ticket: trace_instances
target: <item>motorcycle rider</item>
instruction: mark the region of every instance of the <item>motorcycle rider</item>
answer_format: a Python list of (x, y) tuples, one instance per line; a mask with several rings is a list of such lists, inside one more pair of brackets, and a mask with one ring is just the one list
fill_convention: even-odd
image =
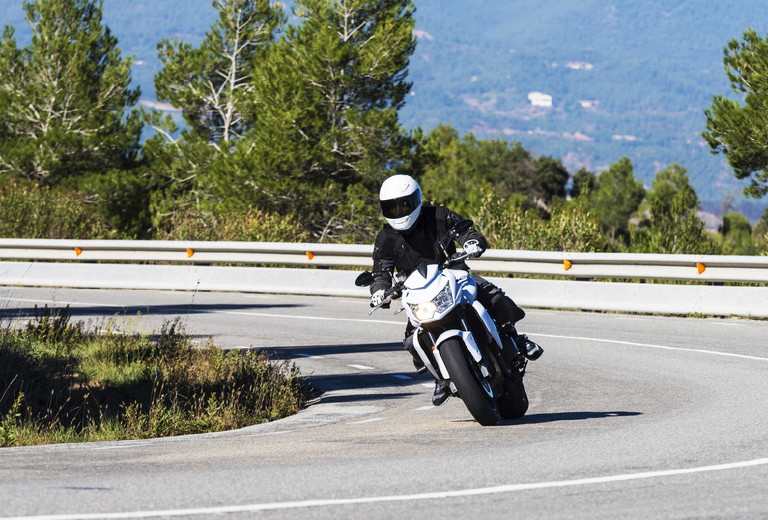
[[(379, 198), (383, 215), (387, 222), (378, 234), (374, 244), (373, 263), (374, 283), (370, 286), (372, 307), (382, 306), (387, 307), (391, 300), (390, 296), (385, 297), (385, 291), (392, 286), (392, 275), (394, 271), (410, 273), (422, 262), (439, 263), (443, 258), (443, 253), (436, 244), (456, 222), (463, 218), (444, 206), (423, 206), (422, 193), (417, 181), (408, 175), (397, 174), (387, 178), (381, 186)], [(509, 334), (517, 344), (524, 347), (524, 354), (528, 359), (535, 360), (541, 356), (543, 349), (523, 335), (518, 335), (514, 324), (526, 315), (501, 289), (482, 277), (472, 274), (477, 284), (477, 298), (489, 311), (500, 330)], [(458, 238), (465, 252), (477, 258), (487, 249), (487, 240), (476, 229), (471, 229)], [(427, 369), (414, 350), (412, 334), (414, 329), (409, 321), (405, 333), (404, 346), (413, 356), (414, 365), (418, 373), (425, 373)], [(449, 389), (436, 381), (432, 402), (437, 407), (451, 395)], [(456, 252), (455, 246), (452, 241), (446, 249), (449, 255)], [(456, 269), (469, 270), (465, 263), (457, 264)]]

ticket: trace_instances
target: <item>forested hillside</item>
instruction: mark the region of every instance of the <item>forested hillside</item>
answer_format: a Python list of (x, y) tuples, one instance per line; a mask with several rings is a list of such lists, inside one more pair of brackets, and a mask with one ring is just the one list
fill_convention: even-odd
[[(440, 122), (449, 122), (458, 128), (483, 137), (500, 136), (521, 142), (533, 152), (561, 157), (572, 172), (582, 166), (600, 171), (623, 156), (631, 158), (641, 179), (647, 184), (653, 173), (675, 161), (687, 168), (701, 200), (715, 210), (725, 194), (741, 191), (722, 158), (712, 156), (700, 135), (704, 127), (704, 113), (714, 94), (730, 92), (722, 63), (723, 49), (730, 39), (737, 38), (750, 26), (763, 36), (768, 30), (768, 3), (760, 0), (721, 3), (680, 0), (634, 2), (594, 0), (589, 1), (545, 0), (537, 2), (473, 0), (418, 1), (417, 28), (423, 32), (410, 70), (415, 92), (403, 114), (406, 125), (429, 127)], [(552, 108), (532, 107), (526, 95), (533, 90), (552, 95)]]
[[(576, 6), (552, 0), (543, 2), (376, 0), (294, 0), (295, 9), (266, 0), (226, 0), (119, 4), (113, 0), (33, 0), (6, 5), (0, 52), (0, 235), (13, 237), (204, 239), (210, 240), (368, 242), (382, 223), (377, 193), (384, 177), (405, 172), (421, 181), (427, 203), (443, 203), (480, 223), (495, 247), (544, 250), (754, 254), (768, 251), (768, 214), (760, 198), (768, 194), (768, 115), (768, 39), (758, 34), (722, 7), (683, 2), (586, 2)], [(705, 232), (701, 209), (726, 214)], [(740, 197), (741, 181), (750, 188), (752, 212)], [(753, 17), (768, 8), (756, 5), (748, 13)]]
[[(704, 206), (716, 212), (725, 196), (736, 194), (740, 200), (740, 187), (721, 158), (712, 156), (700, 136), (704, 126), (704, 111), (715, 94), (729, 93), (722, 65), (722, 49), (730, 39), (739, 37), (748, 26), (764, 35), (768, 30), (768, 3), (761, 0), (742, 0), (728, 3), (681, 0), (635, 2), (595, 0), (576, 2), (565, 0), (517, 1), (507, 0), (415, 0), (418, 44), (408, 71), (414, 88), (400, 116), (407, 128), (432, 129), (440, 123), (449, 123), (462, 133), (472, 132), (479, 138), (503, 138), (519, 142), (536, 154), (560, 157), (571, 172), (583, 167), (600, 171), (625, 155), (633, 161), (638, 176), (648, 185), (655, 172), (675, 162), (686, 167)], [(143, 101), (155, 100), (153, 79), (160, 67), (155, 46), (161, 39), (174, 37), (197, 44), (216, 15), (210, 0), (164, 0), (160, 2), (105, 0), (105, 21), (119, 38), (123, 52), (137, 57), (132, 78), (141, 86)], [(30, 33), (22, 19), (21, 0), (0, 0), (1, 23), (15, 25), (21, 42)], [(527, 97), (535, 90), (552, 96), (552, 107), (534, 107)], [(753, 220), (762, 212), (760, 203), (741, 207)]]

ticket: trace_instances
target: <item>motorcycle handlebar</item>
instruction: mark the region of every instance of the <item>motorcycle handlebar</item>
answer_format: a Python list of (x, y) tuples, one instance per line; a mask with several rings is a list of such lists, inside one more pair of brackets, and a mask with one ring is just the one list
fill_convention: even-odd
[(458, 264), (468, 259), (473, 257), (475, 255), (468, 253), (456, 253), (449, 258), (441, 265), (441, 269), (445, 269)]
[[(445, 269), (458, 264), (466, 260), (475, 256), (475, 255), (468, 253), (456, 253), (443, 262), (440, 266), (441, 269)], [(402, 294), (402, 290), (406, 281), (403, 279), (402, 281), (398, 281), (391, 287), (385, 290), (384, 296), (385, 300), (388, 297), (392, 299), (398, 299)], [(386, 302), (373, 308), (369, 313), (369, 316), (371, 314), (380, 308), (389, 308), (390, 302)]]

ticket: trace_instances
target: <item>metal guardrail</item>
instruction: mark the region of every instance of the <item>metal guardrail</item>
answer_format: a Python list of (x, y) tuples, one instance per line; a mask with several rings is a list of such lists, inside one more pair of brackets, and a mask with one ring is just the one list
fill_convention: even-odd
[[(50, 287), (200, 291), (231, 291), (260, 293), (366, 297), (369, 289), (354, 286), (355, 272), (371, 266), (372, 246), (293, 243), (278, 243), (0, 239), (0, 286)], [(514, 277), (489, 278), (523, 306), (628, 312), (768, 317), (768, 257), (538, 252), (531, 251), (489, 250), (481, 258), (469, 262), (474, 270), (485, 273), (545, 275), (561, 279)], [(690, 280), (710, 282), (745, 282), (749, 285), (625, 283), (620, 280), (605, 282), (593, 280), (607, 278)], [(338, 267), (347, 269), (273, 268), (264, 265)], [(213, 263), (237, 264), (235, 267), (212, 266)]]
[[(292, 265), (332, 267), (371, 267), (372, 246), (305, 243), (170, 241), (74, 240), (0, 239), (0, 259), (87, 262), (159, 262), (193, 264), (236, 263), (255, 265)], [(546, 275), (579, 279), (602, 278), (629, 279), (651, 279), (718, 282), (768, 283), (768, 257), (742, 256), (548, 252), (490, 249), (480, 258), (469, 262), (474, 271), (504, 274)]]

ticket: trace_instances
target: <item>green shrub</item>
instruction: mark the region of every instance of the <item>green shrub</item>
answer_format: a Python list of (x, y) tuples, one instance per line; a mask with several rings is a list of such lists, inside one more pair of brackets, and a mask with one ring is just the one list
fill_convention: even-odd
[(507, 249), (582, 252), (605, 252), (608, 246), (597, 221), (590, 213), (582, 199), (555, 207), (550, 216), (537, 209), (532, 209), (515, 198), (504, 201), (489, 191), (484, 197), (475, 219), (478, 229), (484, 234), (492, 248)]
[(0, 446), (155, 437), (226, 430), (280, 418), (297, 412), (305, 404), (307, 393), (294, 366), (269, 359), (263, 350), (226, 351), (209, 344), (202, 348), (193, 345), (177, 320), (168, 322), (155, 335), (111, 333), (112, 325), (108, 324), (105, 332), (85, 327), (82, 323), (72, 324), (67, 310), (43, 308), (25, 328), (17, 330), (7, 328), (0, 330)]
[(73, 191), (40, 186), (36, 183), (6, 175), (0, 178), (0, 236), (5, 238), (58, 239), (91, 239), (114, 238), (115, 233), (106, 226), (97, 208), (88, 202), (83, 195)]
[(155, 238), (165, 240), (239, 241), (268, 242), (300, 242), (309, 240), (308, 235), (294, 218), (268, 213), (252, 208), (241, 211), (230, 210), (218, 213), (186, 211), (177, 212), (165, 219), (156, 232)]

